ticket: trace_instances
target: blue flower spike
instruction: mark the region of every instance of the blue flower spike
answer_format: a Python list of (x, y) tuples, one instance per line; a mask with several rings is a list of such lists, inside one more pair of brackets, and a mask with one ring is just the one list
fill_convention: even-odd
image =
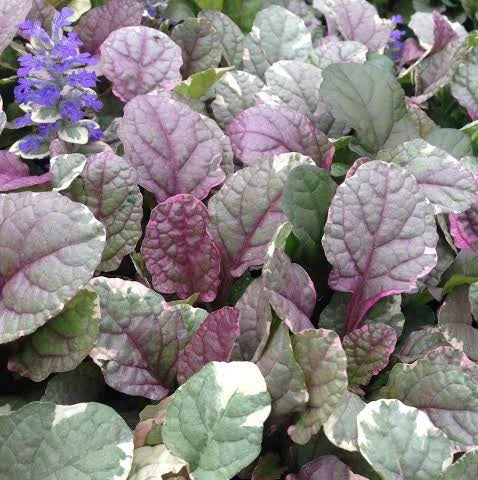
[(11, 146), (11, 151), (31, 159), (47, 157), (50, 144), (56, 137), (71, 144), (85, 144), (103, 139), (98, 125), (89, 118), (102, 108), (102, 103), (93, 89), (98, 82), (96, 73), (86, 68), (97, 63), (89, 53), (80, 53), (81, 41), (75, 32), (65, 32), (65, 28), (71, 25), (70, 17), (75, 13), (70, 8), (64, 8), (59, 12), (53, 18), (51, 36), (46, 32), (39, 21), (25, 21), (20, 27), (22, 35), (29, 40), (27, 47), (29, 52), (19, 59), (20, 67), (18, 71), (19, 81), (15, 91), (15, 100), (27, 114), (15, 121), (18, 127), (33, 126), (33, 132)]

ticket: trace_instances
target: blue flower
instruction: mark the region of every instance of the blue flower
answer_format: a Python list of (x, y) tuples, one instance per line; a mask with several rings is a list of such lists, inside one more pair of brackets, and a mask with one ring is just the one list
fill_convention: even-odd
[[(393, 61), (399, 61), (404, 47), (403, 37), (408, 33), (405, 30), (395, 29), (390, 33), (390, 40), (388, 46), (390, 50)], [(393, 15), (390, 19), (395, 28), (398, 25), (405, 23), (404, 18), (400, 15)]]
[(396, 25), (403, 24), (405, 23), (402, 15), (393, 15), (391, 18), (392, 23)]
[[(32, 158), (45, 156), (45, 145), (49, 145), (56, 137), (60, 130), (92, 115), (101, 109), (102, 105), (93, 89), (98, 81), (95, 73), (85, 68), (96, 63), (89, 53), (80, 53), (79, 49), (82, 43), (78, 36), (73, 32), (65, 33), (64, 28), (71, 25), (69, 18), (74, 14), (70, 8), (64, 8), (59, 12), (53, 18), (51, 36), (44, 30), (39, 21), (32, 22), (26, 21), (20, 26), (23, 36), (29, 40), (27, 47), (29, 52), (19, 59), (20, 66), (18, 70), (19, 82), (14, 92), (16, 101), (27, 114), (16, 121), (19, 127), (33, 126), (34, 132), (15, 144), (11, 149), (19, 149), (21, 153)], [(90, 141), (98, 141), (102, 136), (100, 129), (91, 127)]]

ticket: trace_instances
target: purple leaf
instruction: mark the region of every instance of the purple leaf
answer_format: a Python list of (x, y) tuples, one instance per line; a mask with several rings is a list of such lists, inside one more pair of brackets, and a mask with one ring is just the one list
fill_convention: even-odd
[(299, 415), (295, 424), (289, 427), (288, 432), (293, 441), (302, 445), (306, 444), (320, 429), (333, 412), (347, 390), (346, 356), (338, 336), (335, 332), (323, 329), (311, 329), (292, 336), (292, 343), (295, 358), (303, 370), (309, 395), (309, 401), (305, 410)]
[(345, 334), (355, 329), (367, 311), (382, 297), (412, 290), (416, 285), (417, 279), (425, 276), (437, 263), (436, 247), (438, 239), (433, 210), (430, 204), (421, 191), (414, 177), (399, 166), (379, 161), (372, 161), (363, 165), (339, 187), (331, 205), (323, 239), (324, 251), (333, 268), (329, 278), (331, 289), (353, 293), (348, 306)]
[(390, 20), (381, 19), (378, 15), (376, 8), (365, 0), (334, 0), (333, 4), (333, 17), (337, 24), (339, 30), (346, 40), (351, 40), (360, 42), (366, 45), (370, 52), (375, 52), (382, 53), (389, 42), (390, 35), (394, 27)]
[(184, 383), (193, 375), (209, 362), (218, 361), (225, 362), (229, 360), (233, 347), (239, 333), (239, 319), (240, 313), (238, 309), (231, 307), (223, 307), (223, 308), (209, 314), (208, 316), (199, 327), (184, 350), (180, 354), (178, 360), (178, 368), (177, 377), (180, 384)]
[(460, 365), (444, 365), (442, 361), (419, 360), (411, 365), (400, 363), (396, 364), (391, 371), (387, 385), (381, 391), (384, 397), (397, 399), (408, 405), (424, 411), (435, 426), (444, 432), (451, 442), (455, 444), (458, 451), (470, 447), (476, 447), (478, 443), (478, 382)]
[(417, 360), (422, 359), (431, 351), (439, 347), (449, 346), (448, 342), (441, 331), (437, 328), (433, 327), (428, 327), (416, 331), (412, 331), (401, 344), (400, 350), (394, 353), (403, 363), (411, 363)]
[(478, 202), (475, 202), (471, 208), (460, 214), (449, 214), (450, 232), (453, 238), (454, 245), (458, 248), (463, 249), (469, 249), (474, 250), (478, 249)]
[(209, 216), (206, 206), (194, 197), (186, 194), (181, 194), (170, 198), (159, 204), (152, 210), (150, 219), (146, 228), (141, 250), (152, 278), (154, 288), (163, 293), (176, 293), (181, 299), (186, 299), (195, 293), (199, 293), (199, 299), (207, 303), (215, 299), (220, 280), (220, 271), (221, 265), (220, 254), (208, 230)]
[(98, 52), (101, 46), (110, 34), (123, 27), (136, 26), (141, 24), (144, 8), (137, 0), (109, 0), (106, 4), (94, 8), (82, 16), (78, 24), (75, 28), (75, 31), (83, 42), (83, 50), (94, 55)]
[(439, 90), (450, 83), (457, 68), (463, 60), (467, 50), (467, 39), (459, 38), (450, 43), (443, 49), (419, 62), (414, 74), (416, 78), (416, 95), (409, 100), (418, 104), (423, 103), (434, 95)]
[(168, 307), (162, 296), (139, 283), (113, 278), (97, 277), (89, 282), (100, 298), (101, 318), (100, 333), (96, 346), (90, 354), (94, 361), (101, 367), (107, 384), (113, 388), (129, 395), (140, 395), (158, 401), (166, 395), (176, 376), (177, 357), (188, 341), (188, 333), (179, 309)]
[(441, 14), (436, 10), (430, 13), (428, 12), (417, 12), (410, 18), (409, 26), (415, 33), (422, 47), (427, 50), (427, 53), (436, 53), (442, 50), (451, 42), (459, 38), (467, 35), (466, 30), (457, 22), (450, 22), (446, 16)]
[(3, 100), (1, 96), (0, 97), (0, 134), (2, 133), (4, 129), (7, 122), (7, 118), (6, 114), (3, 110)]
[(240, 332), (233, 355), (233, 359), (238, 359), (246, 361), (256, 361), (262, 353), (266, 345), (272, 320), (272, 313), (270, 305), (264, 291), (263, 281), (263, 277), (260, 277), (251, 282), (235, 306), (240, 312)]
[(286, 253), (277, 248), (265, 264), (263, 271), (264, 285), (265, 293), (271, 305), (278, 317), (284, 321), (294, 334), (303, 330), (313, 328), (310, 319), (314, 310), (316, 301), (316, 292), (312, 281), (307, 273), (300, 265), (292, 263)]
[(416, 139), (404, 143), (396, 147), (379, 152), (377, 159), (396, 164), (408, 170), (415, 178), (421, 190), (434, 207), (435, 213), (457, 213), (462, 212), (469, 208), (476, 198), (476, 191), (477, 185), (473, 173), (451, 155), (441, 148), (432, 145), (422, 139)]
[(268, 245), (272, 239), (277, 228), (288, 220), (281, 207), (283, 192), (288, 174), (293, 168), (302, 164), (313, 164), (310, 158), (295, 154), (284, 154), (263, 161), (256, 165), (240, 170), (226, 180), (220, 191), (210, 199), (208, 205), (211, 221), (210, 228), (211, 234), (222, 255), (222, 259), (226, 272), (235, 277), (241, 276), (248, 267), (262, 265), (265, 260)]
[(142, 205), (143, 199), (137, 184), (137, 174), (127, 161), (111, 152), (104, 152), (90, 156), (80, 178), (73, 182), (67, 194), (73, 200), (86, 205), (92, 212), (98, 220), (102, 222), (106, 229), (106, 245), (102, 257), (102, 261), (97, 270), (106, 272), (116, 270), (125, 256), (133, 251), (142, 234), (141, 222), (143, 214)]
[(380, 323), (365, 325), (360, 328), (353, 331), (344, 337), (343, 342), (343, 347), (347, 356), (347, 368), (349, 384), (356, 385), (367, 385), (372, 377), (380, 372), (388, 365), (389, 359), (395, 348), (397, 337), (394, 329), (387, 325)]
[(231, 121), (227, 129), (227, 133), (230, 138), (235, 156), (246, 165), (253, 165), (260, 161), (273, 155), (289, 152), (299, 152), (312, 158), (319, 166), (329, 169), (335, 149), (324, 134), (314, 126), (310, 120), (303, 114), (287, 106), (266, 104), (252, 107), (242, 112)]
[(101, 67), (105, 76), (113, 82), (113, 93), (126, 103), (137, 96), (150, 92), (155, 89), (162, 88), (170, 91), (181, 82), (180, 68), (182, 64), (181, 49), (165, 34), (152, 28), (141, 26), (132, 26), (119, 29), (110, 34), (101, 47)]
[(416, 39), (412, 38), (407, 38), (404, 42), (403, 48), (400, 53), (398, 64), (398, 69), (401, 70), (403, 66), (413, 62), (418, 59), (424, 54), (424, 50), (420, 47)]
[(223, 52), (223, 48), (218, 33), (211, 23), (205, 18), (187, 18), (184, 22), (174, 28), (171, 34), (171, 38), (180, 48), (182, 52), (183, 63), (181, 71), (186, 78), (194, 73), (218, 66), (220, 62)]
[(188, 193), (202, 200), (209, 194), (211, 188), (222, 183), (225, 177), (221, 164), (224, 148), (222, 143), (199, 114), (184, 104), (161, 96), (143, 95), (135, 98), (126, 105), (123, 119), (117, 133), (124, 145), (126, 157), (138, 171), (139, 184), (154, 194), (158, 202), (180, 193)]
[(0, 193), (42, 184), (49, 182), (53, 177), (52, 173), (48, 172), (39, 176), (34, 176), (30, 174), (28, 166), (21, 161), (20, 157), (8, 151), (0, 151)]
[(0, 3), (0, 55), (9, 44), (15, 35), (20, 25), (25, 19), (32, 6), (32, 0), (2, 0)]
[(33, 332), (61, 311), (64, 307), (91, 278), (101, 258), (105, 243), (105, 230), (103, 226), (84, 205), (75, 203), (58, 193), (45, 192), (39, 193), (23, 192), (0, 195), (0, 286), (0, 343), (9, 342)]
[(311, 461), (303, 466), (298, 474), (296, 475), (291, 474), (286, 477), (286, 480), (367, 480), (359, 474), (354, 474), (346, 464), (342, 463), (339, 459), (332, 455), (325, 455)]

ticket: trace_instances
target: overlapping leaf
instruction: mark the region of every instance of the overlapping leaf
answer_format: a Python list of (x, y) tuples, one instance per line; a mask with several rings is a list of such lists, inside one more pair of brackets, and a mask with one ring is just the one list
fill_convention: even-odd
[(163, 440), (169, 451), (187, 462), (193, 477), (198, 480), (228, 480), (249, 464), (259, 455), (261, 447), (263, 424), (270, 412), (270, 398), (266, 388), (266, 384), (257, 366), (248, 362), (234, 362), (230, 363), (212, 362), (204, 367), (177, 390), (169, 406), (162, 430)]
[(117, 133), (124, 145), (126, 156), (138, 172), (139, 184), (153, 193), (158, 201), (163, 201), (176, 194), (189, 193), (201, 200), (207, 196), (211, 188), (221, 183), (225, 177), (221, 164), (224, 146), (200, 115), (184, 104), (166, 97), (149, 95), (136, 97), (126, 105), (124, 117)]
[(386, 398), (396, 398), (409, 405), (424, 411), (436, 427), (443, 431), (447, 436), (458, 448), (471, 447), (478, 445), (478, 383), (465, 373), (461, 366), (449, 365), (444, 367), (443, 363), (425, 360), (421, 360), (411, 365), (399, 364), (395, 365), (390, 374), (388, 384), (381, 392)]
[(105, 229), (85, 206), (76, 203), (57, 193), (37, 193), (25, 192), (0, 195), (0, 287), (0, 343), (9, 342), (33, 332), (62, 310), (67, 302), (89, 281), (100, 261), (105, 243)]
[(228, 361), (239, 332), (239, 321), (240, 311), (232, 307), (226, 307), (211, 313), (201, 324), (186, 347), (180, 354), (178, 360), (177, 372), (178, 382), (181, 384), (185, 382), (205, 365), (212, 361), (224, 362)]
[(394, 329), (387, 325), (379, 323), (369, 325), (365, 325), (360, 328), (353, 331), (346, 335), (343, 340), (343, 347), (347, 356), (347, 370), (349, 383), (355, 385), (367, 385), (373, 375), (376, 375), (387, 366), (389, 359), (395, 348), (397, 337)]
[(226, 128), (229, 123), (241, 112), (256, 104), (255, 94), (259, 92), (265, 84), (259, 77), (240, 70), (228, 72), (215, 84), (215, 100), (212, 102), (211, 106), (215, 119), (222, 128)]
[(214, 195), (209, 201), (208, 206), (211, 221), (210, 228), (211, 234), (221, 252), (224, 268), (233, 276), (239, 277), (248, 267), (264, 264), (268, 244), (270, 243), (278, 226), (286, 221), (286, 217), (281, 208), (283, 189), (289, 173), (293, 168), (302, 164), (312, 164), (312, 159), (296, 154), (284, 154), (263, 161), (255, 166), (247, 167), (237, 172), (228, 179), (219, 192)]
[(328, 67), (323, 71), (323, 80), (320, 90), (321, 96), (335, 118), (344, 122), (355, 129), (361, 145), (368, 152), (375, 153), (384, 145), (391, 134), (395, 123), (402, 119), (406, 114), (404, 92), (399, 83), (391, 76), (371, 65), (347, 64), (336, 64)]
[(202, 17), (197, 19), (193, 18), (186, 19), (185, 22), (175, 27), (171, 35), (172, 40), (180, 47), (182, 52), (183, 64), (181, 68), (183, 75), (187, 77), (194, 73), (210, 68), (218, 67), (223, 53), (223, 49), (219, 35), (215, 28), (206, 18)]
[(433, 146), (424, 140), (418, 139), (407, 142), (396, 148), (380, 152), (378, 158), (386, 161), (395, 163), (408, 170), (416, 179), (420, 188), (428, 199), (433, 205), (436, 213), (459, 213), (468, 209), (476, 199), (476, 184), (473, 174), (443, 149)]
[(293, 413), (302, 411), (305, 407), (309, 398), (305, 382), (304, 372), (295, 359), (289, 334), (289, 329), (281, 323), (278, 327), (263, 354), (256, 363), (265, 379), (272, 401), (272, 407), (271, 418), (279, 421), (283, 421), (285, 417)]
[(0, 192), (6, 192), (10, 191), (48, 183), (53, 177), (52, 173), (48, 172), (41, 175), (31, 175), (28, 166), (16, 155), (7, 151), (0, 151)]
[(334, 148), (325, 135), (312, 124), (309, 118), (298, 111), (282, 105), (266, 104), (249, 108), (238, 115), (230, 122), (227, 128), (227, 133), (231, 141), (235, 156), (246, 165), (253, 165), (266, 158), (288, 152), (298, 152), (311, 157), (320, 167), (329, 168), (334, 154)]
[(3, 1), (0, 6), (0, 55), (9, 44), (15, 35), (21, 23), (24, 21), (32, 6), (32, 0), (10, 0), (6, 1)]
[(33, 402), (22, 408), (7, 415), (0, 416), (0, 476), (13, 480), (33, 480), (39, 478), (77, 478), (78, 472), (86, 478), (97, 478), (100, 473), (102, 480), (126, 480), (132, 463), (133, 451), (133, 441), (131, 431), (123, 419), (110, 407), (97, 403), (81, 403), (69, 406), (56, 405), (50, 402)]
[(166, 305), (162, 296), (138, 283), (119, 279), (110, 279), (103, 277), (98, 277), (89, 282), (100, 298), (100, 306), (102, 314), (100, 326), (100, 334), (95, 348), (91, 353), (92, 358), (102, 369), (106, 381), (111, 387), (130, 395), (140, 395), (158, 401), (167, 394), (167, 389), (175, 379), (177, 359), (180, 351), (188, 341), (189, 335), (179, 309), (171, 308)]
[(255, 18), (251, 33), (245, 38), (243, 60), (245, 70), (262, 78), (269, 66), (280, 60), (306, 60), (312, 49), (311, 35), (301, 19), (288, 10), (276, 5), (271, 6), (260, 11)]
[(22, 343), (19, 349), (10, 356), (8, 364), (9, 370), (14, 371), (35, 381), (45, 380), (50, 373), (68, 371), (74, 369), (92, 350), (98, 337), (100, 317), (99, 299), (95, 292), (85, 288), (79, 292), (65, 307), (61, 313), (52, 319), (45, 325), (37, 330)]
[(374, 160), (363, 165), (339, 187), (331, 205), (323, 239), (325, 253), (333, 267), (328, 283), (333, 289), (353, 293), (352, 298), (348, 306), (346, 333), (354, 329), (369, 309), (382, 297), (412, 290), (416, 285), (416, 280), (426, 275), (436, 264), (436, 246), (438, 239), (432, 207), (422, 193), (414, 177), (399, 166)]
[(324, 424), (324, 432), (329, 441), (340, 448), (349, 451), (358, 451), (357, 415), (362, 411), (366, 404), (359, 396), (347, 390), (340, 400), (333, 412)]
[(223, 48), (223, 56), (229, 66), (234, 66), (238, 68), (242, 65), (242, 59), (244, 35), (238, 26), (226, 15), (213, 9), (200, 12), (199, 18), (206, 18), (211, 23), (218, 34)]
[(187, 298), (197, 292), (201, 301), (211, 301), (215, 299), (220, 280), (221, 259), (220, 254), (208, 230), (209, 217), (207, 209), (201, 202), (191, 195), (182, 194), (174, 196), (159, 204), (152, 210), (149, 222), (146, 228), (141, 250), (152, 278), (154, 287), (161, 293), (177, 293), (180, 298)]
[(272, 314), (270, 305), (264, 291), (263, 277), (260, 277), (251, 282), (243, 294), (235, 305), (240, 312), (240, 329), (236, 350), (233, 354), (233, 358), (249, 361), (254, 361), (261, 355), (267, 341), (272, 319)]
[(110, 0), (103, 5), (94, 8), (82, 16), (75, 30), (82, 41), (84, 50), (93, 54), (98, 53), (101, 46), (111, 33), (124, 27), (137, 26), (141, 24), (144, 9), (138, 0)]
[(114, 94), (126, 102), (141, 94), (148, 93), (155, 89), (162, 88), (171, 90), (181, 82), (180, 68), (182, 64), (181, 49), (165, 34), (149, 27), (139, 26), (132, 26), (119, 29), (110, 34), (101, 47), (102, 69), (105, 76), (112, 81)]
[(288, 433), (294, 442), (301, 444), (306, 444), (312, 436), (316, 434), (331, 415), (347, 390), (346, 355), (342, 348), (339, 337), (335, 332), (323, 329), (315, 330), (311, 329), (292, 336), (292, 342), (295, 359), (304, 371), (305, 380), (309, 394), (309, 400), (305, 410), (299, 414), (297, 422), (288, 429)]
[(103, 223), (106, 229), (106, 244), (98, 270), (103, 271), (111, 271), (116, 269), (120, 264), (124, 256), (132, 252), (141, 236), (142, 204), (142, 196), (137, 185), (137, 175), (126, 160), (110, 152), (104, 152), (90, 156), (80, 178), (74, 181), (69, 190), (68, 195), (74, 200), (87, 206), (99, 221)]
[(415, 408), (407, 406), (398, 400), (379, 400), (368, 404), (358, 415), (358, 440), (361, 453), (374, 468), (379, 473), (385, 478), (392, 480), (435, 480), (445, 468), (450, 465), (453, 459), (451, 444), (443, 432), (436, 428), (428, 418), (426, 414)]
[(305, 329), (314, 328), (310, 320), (314, 310), (316, 301), (316, 292), (312, 281), (307, 273), (300, 265), (292, 263), (286, 253), (280, 249), (275, 249), (268, 259), (263, 269), (263, 278), (264, 292), (277, 316), (290, 328), (292, 332), (297, 333)]

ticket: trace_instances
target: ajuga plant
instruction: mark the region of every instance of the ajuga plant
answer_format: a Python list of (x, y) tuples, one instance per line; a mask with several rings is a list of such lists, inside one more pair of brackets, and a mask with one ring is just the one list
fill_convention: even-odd
[(364, 0), (250, 0), (91, 1), (0, 0), (0, 480), (476, 480), (478, 469), (478, 54), (472, 2), (368, 2)]
[(44, 158), (48, 156), (51, 142), (57, 138), (68, 143), (83, 145), (100, 140), (103, 135), (97, 123), (84, 118), (92, 112), (98, 112), (102, 105), (93, 89), (97, 82), (96, 72), (84, 68), (96, 64), (89, 53), (80, 53), (81, 41), (75, 32), (64, 33), (64, 29), (72, 23), (68, 19), (75, 13), (70, 8), (64, 8), (61, 12), (57, 12), (53, 15), (51, 36), (46, 32), (38, 19), (33, 22), (28, 20), (20, 25), (20, 32), (29, 42), (26, 47), (32, 53), (26, 53), (18, 59), (20, 66), (18, 70), (19, 83), (14, 92), (17, 103), (27, 114), (15, 121), (18, 127), (32, 126), (34, 133), (25, 136), (11, 147), (10, 151), (21, 154), (25, 158)]

